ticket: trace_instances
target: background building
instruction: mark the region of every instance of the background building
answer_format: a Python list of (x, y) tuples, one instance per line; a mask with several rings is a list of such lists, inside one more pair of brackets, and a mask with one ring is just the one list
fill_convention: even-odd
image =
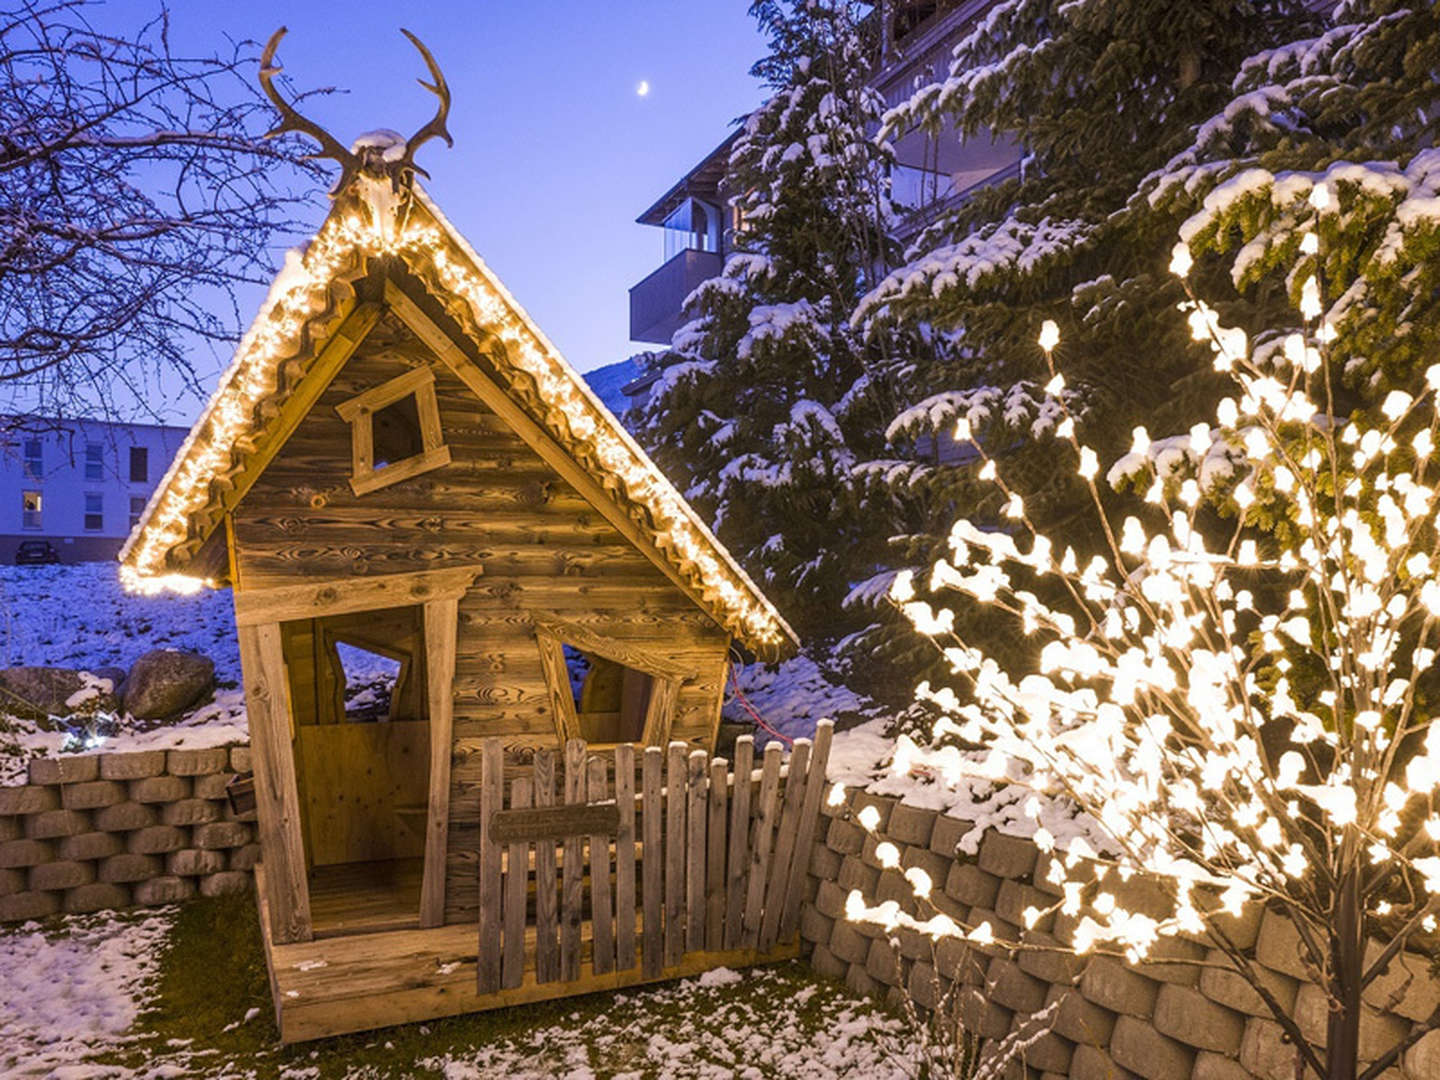
[(22, 540), (48, 539), (65, 563), (113, 559), (189, 430), (182, 427), (80, 420), (10, 417), (0, 456), (0, 561), (11, 562)]

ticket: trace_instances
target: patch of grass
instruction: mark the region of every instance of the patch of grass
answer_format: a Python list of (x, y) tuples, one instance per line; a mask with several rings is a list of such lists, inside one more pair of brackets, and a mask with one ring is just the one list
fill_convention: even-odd
[[(800, 961), (768, 967), (762, 976), (731, 985), (677, 989), (674, 984), (590, 995), (383, 1029), (290, 1046), (279, 1044), (253, 895), (196, 900), (179, 907), (151, 998), (133, 1030), (139, 1040), (105, 1057), (130, 1069), (167, 1060), (198, 1076), (246, 1075), (262, 1080), (302, 1075), (319, 1080), (362, 1076), (370, 1080), (428, 1074), (418, 1062), (443, 1058), (475, 1062), (481, 1071), (456, 1074), (486, 1076), (486, 1055), (497, 1054), (495, 1065), (534, 1053), (537, 1067), (563, 1076), (568, 1070), (551, 1045), (558, 1031), (578, 1036), (565, 1049), (583, 1048), (602, 1078), (626, 1070), (645, 1077), (661, 1075), (657, 1061), (647, 1059), (647, 1041), (657, 1035), (673, 1040), (701, 1039), (703, 1060), (725, 1066), (725, 1037), (714, 1020), (723, 1012), (728, 1023), (764, 1029), (783, 1002), (791, 1037), (821, 1031), (848, 997), (839, 985), (820, 980)], [(251, 1008), (260, 1010), (249, 1023), (242, 1020)]]

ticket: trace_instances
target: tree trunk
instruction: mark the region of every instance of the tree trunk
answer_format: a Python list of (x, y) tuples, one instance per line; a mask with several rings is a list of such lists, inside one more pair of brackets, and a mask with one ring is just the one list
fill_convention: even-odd
[(1364, 954), (1358, 873), (1353, 865), (1340, 880), (1334, 906), (1334, 916), (1330, 938), (1332, 965), (1331, 991), (1333, 998), (1327, 1025), (1326, 1080), (1356, 1080), (1358, 1064), (1358, 1048)]

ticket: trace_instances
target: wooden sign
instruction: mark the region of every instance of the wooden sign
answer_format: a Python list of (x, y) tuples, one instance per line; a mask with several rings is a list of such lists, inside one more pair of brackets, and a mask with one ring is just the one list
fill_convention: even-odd
[(495, 811), (491, 819), (489, 838), (496, 843), (523, 843), (532, 841), (559, 840), (581, 836), (618, 834), (620, 812), (615, 804), (578, 804)]

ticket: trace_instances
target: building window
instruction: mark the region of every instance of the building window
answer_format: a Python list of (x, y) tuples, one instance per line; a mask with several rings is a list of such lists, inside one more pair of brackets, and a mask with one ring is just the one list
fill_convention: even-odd
[(42, 440), (38, 438), (26, 438), (23, 443), (24, 477), (31, 479), (40, 479), (43, 475), (43, 457)]
[(443, 442), (433, 373), (428, 366), (405, 373), (336, 406), (337, 413), (352, 427), (352, 488), (358, 496), (450, 464), (450, 450)]
[(695, 198), (687, 198), (664, 220), (665, 261), (686, 250), (695, 250), (709, 252), (720, 252), (721, 211), (717, 206)]
[(102, 493), (87, 492), (84, 496), (84, 529), (88, 532), (98, 532), (103, 530), (103, 497)]
[(24, 528), (31, 529), (38, 529), (42, 527), (42, 493), (38, 491), (24, 491), (22, 495), (22, 523)]
[(86, 480), (96, 481), (104, 479), (103, 444), (96, 442), (87, 442), (85, 448), (85, 461), (84, 474)]
[(138, 525), (147, 505), (147, 499), (142, 496), (132, 496), (130, 499), (130, 506), (129, 523), (132, 530)]
[(133, 483), (148, 483), (148, 448), (144, 447), (132, 446), (129, 450), (129, 480)]

